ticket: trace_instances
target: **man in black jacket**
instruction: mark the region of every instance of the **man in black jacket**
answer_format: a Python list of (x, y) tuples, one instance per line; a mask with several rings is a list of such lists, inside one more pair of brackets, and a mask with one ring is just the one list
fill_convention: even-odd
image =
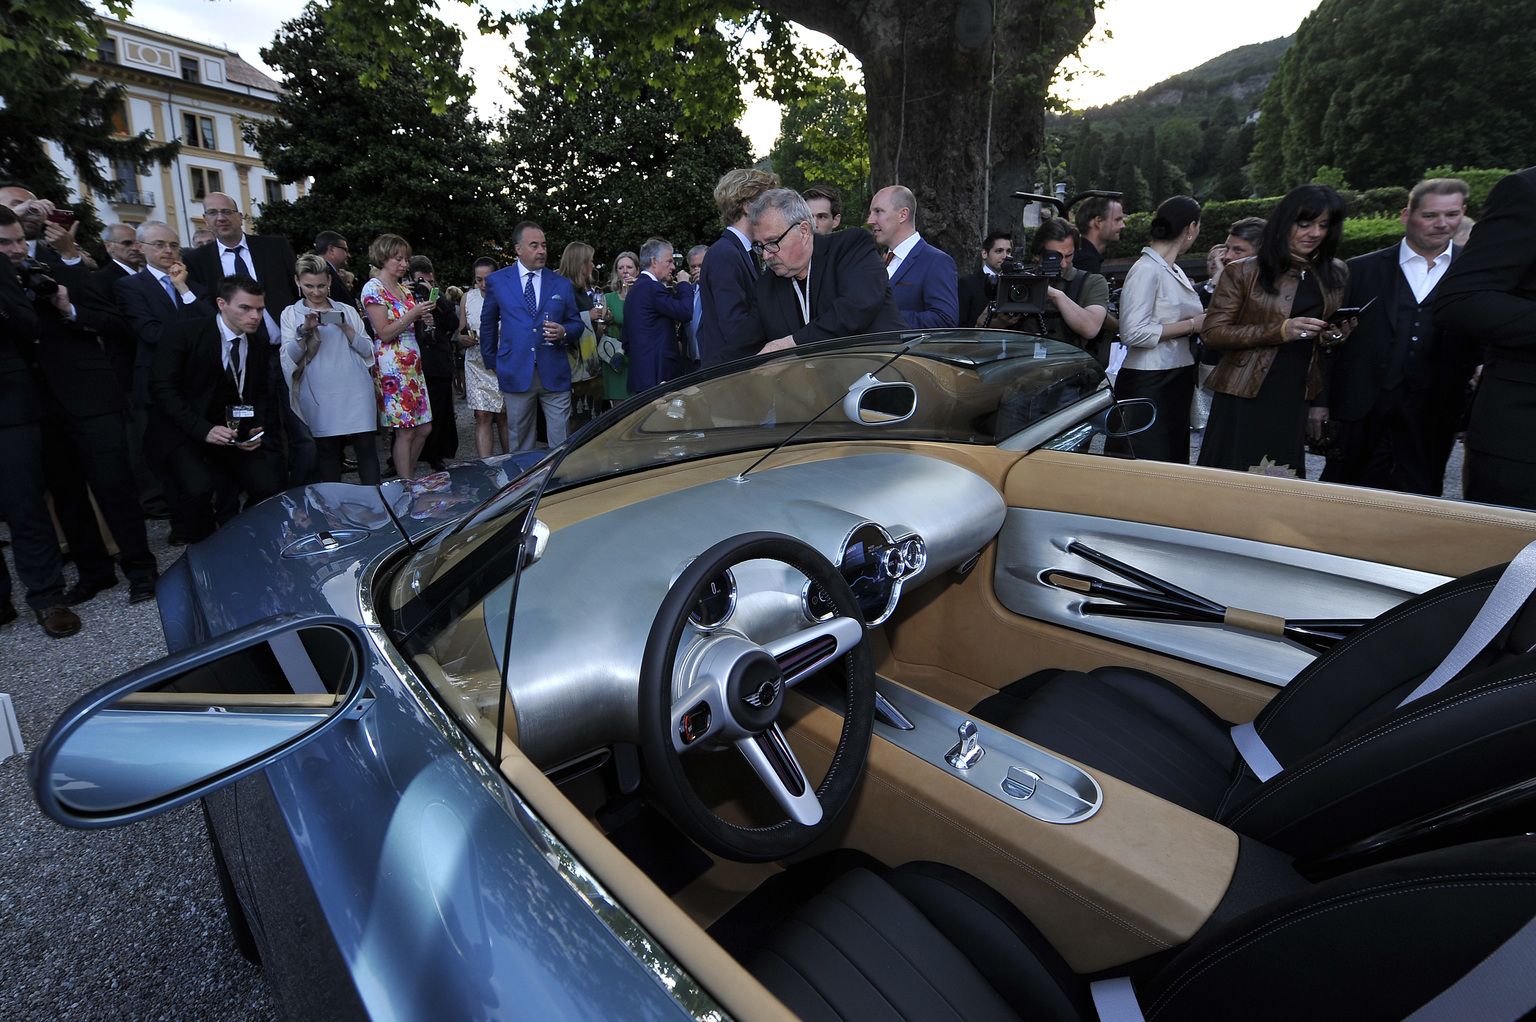
[(727, 360), (826, 339), (874, 332), (907, 330), (907, 325), (895, 303), (888, 276), (868, 232), (855, 229), (817, 236), (811, 228), (811, 213), (799, 194), (789, 189), (774, 189), (765, 193), (748, 208), (757, 248), (765, 255), (770, 271), (755, 283), (750, 311), (731, 337), (724, 352)]
[[(119, 549), (121, 568), (130, 581), (130, 603), (153, 598), (158, 566), (148, 546), (143, 517), (129, 463), (124, 411), (126, 403), (113, 368), (102, 348), (101, 334), (117, 321), (116, 309), (96, 294), (82, 266), (50, 266), (58, 290), (40, 311), (35, 343), (21, 354), (32, 369), (34, 389), (42, 405), (41, 452), (45, 480), (54, 500), (54, 507), (79, 570), (79, 581), (62, 596), (65, 604), (82, 603), (118, 581), (87, 490), (88, 485)], [(0, 250), (14, 269), (21, 267), (27, 251), (22, 226), (14, 221), (0, 224)]]
[[(215, 294), (224, 279), (239, 275), (256, 281), (263, 285), (266, 307), (255, 340), (267, 361), (266, 379), (273, 392), (266, 406), (268, 440), (263, 449), (287, 485), (303, 485), (314, 481), (316, 462), (312, 433), (291, 408), (286, 382), (281, 371), (279, 353), (281, 340), (278, 317), (300, 298), (296, 282), (296, 258), (287, 240), (280, 237), (247, 235), (243, 229), (243, 215), (230, 195), (210, 192), (204, 199), (204, 216), (215, 234), (215, 242), (194, 249), (185, 259), (191, 278)], [(287, 435), (286, 451), (283, 442), (284, 429)]]
[[(333, 302), (347, 305), (357, 308), (356, 298), (343, 276), (342, 272), (350, 258), (350, 249), (347, 240), (336, 231), (325, 230), (317, 235), (313, 251), (324, 259), (328, 266), (331, 286), (330, 297)], [(364, 322), (369, 322), (365, 315)]]
[(1465, 495), (1469, 500), (1536, 509), (1536, 367), (1536, 170), (1535, 166), (1503, 178), (1492, 190), (1465, 250), (1442, 279), (1430, 301), (1436, 326), (1467, 335), (1473, 343), (1487, 346), (1486, 359), (1466, 438)]
[(283, 483), (274, 465), (259, 452), (263, 442), (263, 416), (269, 396), (265, 353), (255, 339), (264, 311), (263, 285), (239, 276), (221, 283), (215, 316), (168, 325), (155, 356), (149, 386), (154, 405), (151, 411), (150, 434), (175, 476), (191, 543), (206, 538), (235, 514), (233, 506), (220, 506), (217, 521), (212, 499), (221, 486), (247, 492), (247, 507), (280, 490)]
[(1013, 235), (1005, 231), (993, 231), (987, 235), (982, 244), (982, 267), (975, 273), (960, 279), (958, 285), (959, 315), (958, 325), (963, 328), (979, 326), (996, 294), (998, 275), (1004, 261), (1011, 257), (1013, 249)]
[(1323, 480), (1436, 496), (1442, 492), (1444, 472), (1463, 408), (1467, 383), (1477, 360), (1475, 349), (1456, 335), (1440, 332), (1431, 320), (1426, 300), (1462, 250), (1450, 242), (1464, 215), (1469, 187), (1460, 179), (1433, 179), (1416, 184), (1401, 215), (1406, 237), (1398, 244), (1349, 260), (1349, 281), (1343, 300), (1344, 308), (1366, 307), (1348, 341), (1331, 354), (1325, 416), (1339, 422), (1340, 453), (1330, 457)]
[(724, 361), (723, 354), (726, 343), (748, 312), (753, 288), (760, 275), (757, 259), (751, 250), (750, 223), (746, 207), (765, 192), (779, 186), (778, 175), (750, 168), (729, 171), (718, 181), (713, 193), (724, 227), (722, 234), (705, 253), (701, 269), (698, 298), (699, 312), (696, 336), (699, 366), (706, 368)]

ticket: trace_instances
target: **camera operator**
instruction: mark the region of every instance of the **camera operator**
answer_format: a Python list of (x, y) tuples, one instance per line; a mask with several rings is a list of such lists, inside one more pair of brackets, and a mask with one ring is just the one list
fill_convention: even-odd
[(0, 183), (0, 204), (11, 208), (20, 220), (26, 240), (28, 256), (53, 266), (81, 266), (88, 271), (97, 270), (96, 263), (75, 244), (80, 222), (70, 210), (56, 208), (51, 201), (39, 198), (22, 184), (15, 182)]
[(1029, 251), (1033, 262), (1032, 275), (1047, 275), (1050, 281), (1046, 289), (1046, 309), (1041, 312), (1009, 316), (994, 314), (990, 325), (1017, 328), (1069, 343), (1091, 353), (1108, 311), (1110, 293), (1107, 280), (1101, 274), (1078, 271), (1072, 266), (1079, 231), (1070, 221), (1060, 217), (1043, 220), (1031, 238)]

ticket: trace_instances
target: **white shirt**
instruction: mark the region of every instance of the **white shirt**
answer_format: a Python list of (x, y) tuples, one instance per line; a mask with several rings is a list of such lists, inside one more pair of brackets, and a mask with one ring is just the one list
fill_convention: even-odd
[[(235, 274), (235, 265), (234, 248), (228, 246), (216, 239), (220, 254), (220, 259), (223, 276), (227, 277)], [(237, 245), (243, 248), (240, 254), (250, 272), (252, 279), (261, 282), (256, 270), (253, 256), (248, 241), (248, 237), (243, 235)], [(280, 337), (280, 325), (270, 312), (263, 309), (263, 320), (267, 330), (269, 340), (275, 345)]]
[(519, 260), (516, 264), (519, 274), (518, 287), (520, 295), (526, 293), (528, 279), (532, 277), (536, 308), (541, 300), (541, 271), (527, 268)]
[[(155, 278), (163, 290), (166, 282), (170, 278), (167, 274), (150, 264), (146, 264), (146, 268)], [(196, 300), (196, 296), (189, 287), (185, 293), (179, 293), (178, 298), (182, 304), (193, 304)], [(174, 281), (171, 286), (174, 290)]]
[(982, 269), (984, 274), (984, 278), (989, 278), (994, 280), (998, 278), (997, 272), (987, 265), (983, 264)]
[(891, 250), (892, 258), (886, 267), (889, 277), (894, 277), (899, 268), (906, 257), (921, 239), (920, 232), (915, 232)]
[(249, 348), (246, 334), (237, 334), (230, 329), (223, 316), (215, 316), (222, 342), (221, 347), (221, 364), (227, 370), (231, 368), (231, 352), (235, 345), (239, 346), (240, 362), (239, 371), (236, 375), (237, 389), (241, 391), (241, 399), (245, 400), (243, 389), (248, 367)]
[(121, 261), (114, 258), (113, 261), (128, 274), (131, 275), (137, 272), (137, 270), (131, 266)]
[(1451, 245), (1448, 243), (1445, 249), (1431, 262), (1412, 250), (1405, 239), (1400, 242), (1399, 262), (1402, 270), (1414, 294), (1416, 303), (1422, 303), (1439, 281), (1451, 263)]
[(752, 241), (748, 236), (734, 226), (727, 225), (726, 230), (736, 235), (743, 247), (750, 252), (752, 248)]

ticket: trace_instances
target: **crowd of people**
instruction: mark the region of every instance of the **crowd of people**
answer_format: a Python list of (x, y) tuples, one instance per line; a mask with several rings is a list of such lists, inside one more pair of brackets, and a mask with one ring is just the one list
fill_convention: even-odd
[[(1530, 448), (1516, 437), (1536, 379), (1527, 351), (1531, 262), (1512, 239), (1530, 237), (1531, 171), (1497, 188), (1466, 263), (1453, 237), (1464, 221), (1469, 187), (1456, 178), (1423, 181), (1411, 191), (1401, 244), (1344, 263), (1337, 258), (1346, 204), (1331, 187), (1307, 184), (1286, 195), (1268, 219), (1240, 219), (1208, 257), (1209, 279), (1197, 286), (1180, 264), (1201, 234), (1201, 204), (1186, 195), (1163, 200), (1150, 223), (1150, 241), (1127, 273), (1116, 310), (1102, 256), (1125, 226), (1122, 204), (1101, 194), (1079, 204), (1073, 220), (1047, 216), (1029, 236), (1028, 260), (1047, 283), (1035, 312), (997, 303), (1000, 275), (1017, 271), (1013, 234), (996, 230), (982, 239), (979, 269), (961, 278), (952, 257), (922, 238), (914, 193), (896, 184), (873, 195), (865, 229), (842, 230), (842, 197), (831, 187), (786, 190), (773, 173), (745, 168), (724, 174), (713, 192), (723, 227), (718, 241), (681, 253), (659, 236), (615, 256), (608, 281), (599, 282), (592, 245), (571, 241), (552, 270), (544, 230), (529, 220), (513, 228), (511, 265), (489, 255), (475, 262), (470, 286), (438, 288), (433, 263), (395, 233), (372, 239), (361, 284), (345, 236), (324, 230), (302, 257), (283, 238), (248, 234), (236, 200), (215, 192), (204, 199), (207, 228), (185, 249), (169, 224), (110, 225), (101, 236), (109, 260), (99, 267), (77, 244), (74, 217), (16, 183), (0, 184), (0, 471), (8, 481), (0, 496), (27, 602), (50, 637), (79, 631), (74, 606), (127, 578), (130, 602), (153, 598), (157, 567), (146, 540), (145, 518), (169, 518), (172, 544), (200, 541), (248, 505), (290, 486), (340, 480), (352, 468), (364, 484), (442, 467), (458, 451), (454, 401), (472, 408), (479, 457), (562, 443), (572, 420), (699, 368), (830, 338), (874, 332), (973, 326), (1023, 330), (1082, 347), (1107, 364), (1119, 397), (1143, 397), (1158, 410), (1152, 429), (1112, 441), (1109, 453), (1187, 464), (1192, 430), (1203, 430), (1200, 465), (1301, 476), (1307, 442), (1329, 454), (1323, 479), (1438, 495), (1455, 433), (1464, 428), (1478, 367), (1489, 364), (1468, 437), (1467, 496), (1536, 508)], [(79, 574), (66, 589), (48, 497)], [(15, 617), (9, 573), (0, 576), (0, 624)]]

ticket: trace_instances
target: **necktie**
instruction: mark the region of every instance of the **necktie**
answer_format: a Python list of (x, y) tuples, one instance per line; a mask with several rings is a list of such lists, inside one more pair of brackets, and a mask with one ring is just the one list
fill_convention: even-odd
[(888, 268), (895, 257), (894, 249), (888, 250), (884, 258), (884, 265)]
[(169, 277), (165, 276), (160, 279), (174, 307), (181, 303), (174, 285)]
[(230, 379), (238, 388), (240, 369), (240, 341), (238, 337), (230, 342), (229, 357), (229, 373)]
[(232, 251), (233, 257), (234, 271), (232, 276), (243, 276), (255, 280), (255, 276), (250, 267), (242, 255), (243, 245), (235, 247)]
[(534, 288), (533, 279), (533, 274), (530, 272), (525, 275), (524, 301), (531, 315), (536, 314), (537, 310), (537, 301)]

